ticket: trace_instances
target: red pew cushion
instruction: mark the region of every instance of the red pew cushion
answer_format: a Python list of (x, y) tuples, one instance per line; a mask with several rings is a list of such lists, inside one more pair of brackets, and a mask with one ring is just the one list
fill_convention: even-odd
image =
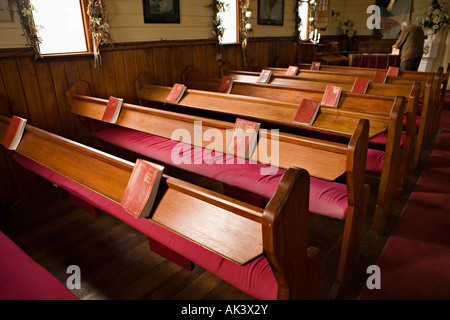
[[(385, 145), (387, 141), (387, 136), (384, 134), (382, 134), (370, 140), (370, 143), (374, 143), (378, 144)], [(406, 134), (406, 132), (402, 130), (400, 140), (400, 145), (403, 146), (405, 140)], [(420, 122), (420, 119), (419, 120)]]
[(367, 172), (381, 173), (384, 161), (384, 157), (385, 155), (384, 151), (373, 149), (368, 149), (366, 167)]
[(0, 231), (0, 300), (78, 300), (77, 296), (73, 294), (70, 290), (44, 268), (27, 255), (23, 250), (4, 234)]
[[(212, 152), (209, 158), (209, 152), (204, 153), (202, 148), (193, 146), (143, 132), (119, 126), (110, 126), (109, 128), (92, 132), (92, 136), (101, 140), (150, 158), (212, 179), (230, 186), (251, 192), (267, 199), (271, 198), (284, 171), (280, 168), (275, 168), (272, 175), (261, 174), (261, 170), (269, 169), (269, 166), (247, 160), (242, 164), (237, 162), (233, 156), (228, 155), (217, 152)], [(340, 183), (326, 181), (310, 177), (310, 212), (343, 220), (345, 219), (348, 206), (346, 185)], [(190, 155), (190, 163), (174, 163), (172, 154), (182, 154), (182, 151)]]

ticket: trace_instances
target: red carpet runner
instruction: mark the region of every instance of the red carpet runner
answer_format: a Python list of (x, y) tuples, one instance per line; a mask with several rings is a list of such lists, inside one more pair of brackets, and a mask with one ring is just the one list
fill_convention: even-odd
[(359, 299), (364, 300), (450, 300), (450, 294), (450, 104), (447, 100), (446, 106), (442, 113), (440, 127), (444, 129), (434, 150), (421, 176), (418, 181), (402, 214), (377, 263), (380, 268), (381, 276), (381, 289), (363, 289)]

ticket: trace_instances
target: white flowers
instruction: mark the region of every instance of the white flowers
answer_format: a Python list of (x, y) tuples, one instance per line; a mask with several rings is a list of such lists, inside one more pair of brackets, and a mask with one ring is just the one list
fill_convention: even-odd
[(448, 7), (447, 9), (446, 3), (436, 0), (432, 0), (432, 2), (430, 6), (425, 13), (424, 16), (417, 19), (420, 26), (426, 31), (431, 30), (435, 33), (437, 33), (443, 28), (447, 26), (450, 22), (450, 17), (447, 12), (448, 12)]
[(356, 31), (353, 28), (353, 22), (350, 20), (348, 19), (343, 22), (343, 24), (342, 29), (345, 35), (346, 35), (349, 37), (355, 36), (354, 35)]

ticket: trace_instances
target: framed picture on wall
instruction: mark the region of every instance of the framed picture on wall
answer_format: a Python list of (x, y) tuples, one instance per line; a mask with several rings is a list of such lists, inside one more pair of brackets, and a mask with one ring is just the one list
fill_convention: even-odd
[(9, 0), (0, 0), (0, 21), (11, 21), (11, 14), (9, 10), (8, 1)]
[(283, 25), (284, 11), (284, 0), (258, 0), (258, 25), (272, 25), (281, 26)]
[(180, 23), (180, 17), (179, 0), (143, 0), (143, 4), (144, 20), (145, 23)]

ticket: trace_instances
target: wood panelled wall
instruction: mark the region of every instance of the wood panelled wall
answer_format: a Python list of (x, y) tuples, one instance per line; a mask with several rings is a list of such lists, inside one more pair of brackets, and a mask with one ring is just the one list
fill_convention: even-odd
[[(187, 66), (192, 66), (199, 76), (219, 78), (221, 74), (221, 68), (215, 59), (216, 49), (213, 40), (198, 40), (196, 41), (162, 41), (158, 42), (118, 44), (110, 48), (104, 48), (101, 53), (102, 67), (94, 70), (93, 55), (86, 55), (47, 57), (42, 60), (34, 60), (32, 53), (26, 49), (6, 49), (0, 51), (0, 114), (8, 116), (16, 115), (28, 119), (29, 124), (82, 143), (92, 145), (86, 122), (71, 114), (70, 108), (66, 100), (65, 93), (76, 80), (84, 80), (88, 82), (95, 97), (107, 98), (111, 95), (121, 97), (128, 103), (138, 104), (135, 88), (135, 79), (140, 72), (149, 71), (153, 73), (155, 83), (170, 86), (181, 80), (181, 75)], [(286, 65), (295, 62), (296, 46), (292, 38), (252, 38), (249, 42), (247, 54), (247, 66), (243, 65), (240, 45), (224, 45), (221, 50), (224, 69), (246, 69), (252, 66), (272, 66), (276, 63)], [(20, 199), (28, 201), (47, 193), (46, 183), (18, 166), (12, 159), (12, 153), (1, 147), (0, 162), (0, 174), (1, 178), (0, 197), (2, 207), (7, 207)]]

